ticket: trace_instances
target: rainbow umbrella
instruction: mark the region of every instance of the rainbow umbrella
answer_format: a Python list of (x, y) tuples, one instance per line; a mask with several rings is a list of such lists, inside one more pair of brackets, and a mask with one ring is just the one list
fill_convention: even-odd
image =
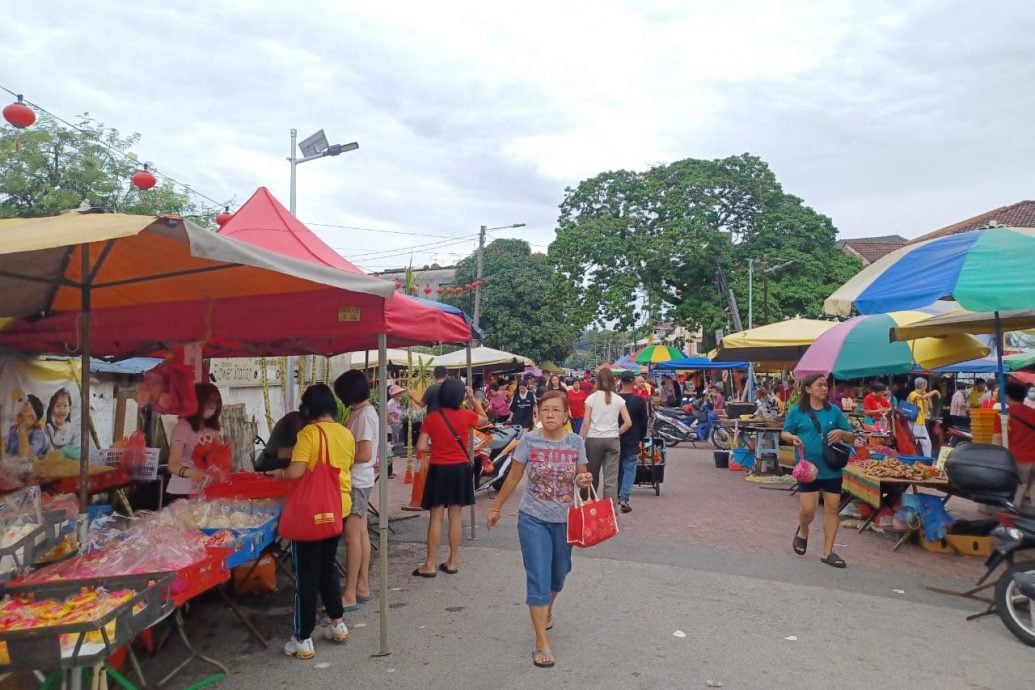
[(890, 342), (888, 336), (891, 328), (927, 319), (930, 315), (922, 311), (900, 311), (891, 313), (855, 317), (834, 326), (819, 336), (805, 352), (794, 371), (795, 376), (801, 377), (811, 373), (831, 374), (840, 379), (850, 379), (889, 374), (907, 373), (917, 368), (931, 370), (953, 364), (986, 356), (990, 350), (972, 335), (956, 334), (941, 338), (934, 337), (920, 338), (912, 341)]
[(1035, 308), (1035, 273), (1031, 266), (1031, 257), (1035, 255), (1035, 228), (989, 227), (913, 243), (892, 252), (866, 267), (825, 301), (824, 309), (829, 313), (848, 317), (853, 307), (863, 314), (884, 313), (921, 307), (939, 299), (953, 298), (966, 310), (992, 312), (995, 324), (996, 349), (1003, 415), (1004, 445), (1007, 433), (1005, 393), (1005, 374), (1002, 356), (1002, 328), (999, 311)]
[(686, 358), (685, 354), (677, 348), (661, 345), (648, 345), (641, 350), (634, 356), (633, 361), (640, 364), (645, 364), (649, 365), (673, 360)]

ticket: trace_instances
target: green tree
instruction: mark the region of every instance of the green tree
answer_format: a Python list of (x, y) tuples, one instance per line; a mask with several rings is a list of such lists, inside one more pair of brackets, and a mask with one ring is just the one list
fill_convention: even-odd
[[(527, 356), (537, 361), (549, 360), (561, 362), (571, 353), (579, 330), (571, 326), (562, 310), (555, 307), (547, 298), (547, 288), (555, 278), (555, 268), (545, 255), (532, 253), (528, 243), (518, 239), (498, 239), (485, 246), (483, 258), (483, 280), (480, 325), (485, 332), (484, 345)], [(477, 256), (472, 255), (457, 263), (455, 283), (462, 286), (476, 280)], [(474, 292), (465, 292), (457, 296), (446, 297), (445, 301), (460, 307), (469, 314), (473, 313)]]
[(196, 206), (189, 195), (179, 191), (170, 180), (162, 180), (152, 189), (145, 191), (134, 188), (129, 180), (139, 165), (120, 152), (127, 152), (140, 141), (140, 134), (125, 136), (84, 115), (80, 117), (75, 127), (69, 127), (43, 113), (33, 126), (20, 132), (20, 150), (15, 150), (16, 129), (6, 126), (0, 129), (0, 217), (30, 217), (54, 215), (85, 203), (108, 211), (143, 215), (178, 214), (210, 228), (212, 212)]
[[(706, 340), (716, 328), (730, 329), (726, 299), (716, 290), (716, 271), (723, 269), (735, 291), (742, 321), (747, 322), (747, 259), (770, 260), (770, 265), (794, 261), (782, 269), (756, 275), (756, 315), (768, 311), (770, 322), (798, 314), (819, 315), (823, 298), (857, 271), (860, 264), (835, 248), (836, 230), (830, 220), (805, 205), (802, 200), (784, 192), (766, 163), (756, 156), (745, 154), (717, 160), (687, 159), (641, 172), (621, 170), (602, 173), (566, 190), (561, 206), (556, 240), (550, 246), (549, 255), (559, 270), (551, 300), (570, 303), (572, 324), (580, 328), (592, 323), (605, 323), (625, 329), (663, 319), (704, 329)], [(768, 302), (761, 304), (761, 286), (768, 288)]]

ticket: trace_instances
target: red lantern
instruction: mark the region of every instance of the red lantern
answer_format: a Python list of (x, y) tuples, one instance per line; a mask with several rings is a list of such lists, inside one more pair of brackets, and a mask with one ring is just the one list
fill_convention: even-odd
[(36, 114), (30, 107), (23, 102), (23, 96), (19, 94), (17, 97), (17, 101), (3, 108), (2, 113), (5, 120), (14, 127), (18, 129), (27, 128), (36, 122)]
[(429, 286), (425, 286), (424, 291), (425, 295), (430, 295), (432, 291), (432, 288)]
[(157, 184), (157, 180), (154, 174), (149, 171), (147, 164), (144, 164), (143, 168), (135, 172), (131, 178), (132, 184), (139, 189), (147, 191), (152, 188)]
[(484, 286), (485, 282), (481, 279), (476, 280), (476, 287), (480, 288)]
[(396, 289), (400, 289), (402, 286), (402, 285), (401, 281), (396, 280), (395, 283), (395, 287)]
[(438, 295), (442, 295), (445, 291), (445, 289), (441, 287), (438, 287), (436, 291)]
[(229, 207), (226, 207), (224, 211), (220, 213), (215, 217), (215, 221), (218, 227), (222, 228), (233, 216), (229, 211)]
[(449, 295), (453, 295), (455, 291), (456, 290), (452, 287), (450, 287), (446, 289), (446, 293)]

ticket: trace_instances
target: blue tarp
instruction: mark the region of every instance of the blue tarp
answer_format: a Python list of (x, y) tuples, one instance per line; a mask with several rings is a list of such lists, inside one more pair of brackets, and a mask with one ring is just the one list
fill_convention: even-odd
[(91, 373), (137, 374), (143, 373), (153, 368), (164, 360), (157, 358), (137, 357), (122, 360), (115, 362), (108, 362), (104, 360), (91, 357), (90, 366)]
[(686, 358), (664, 362), (653, 365), (653, 369), (658, 370), (690, 370), (705, 369), (709, 370), (722, 369), (747, 369), (750, 365), (746, 362), (725, 362), (715, 361), (702, 357), (689, 357)]

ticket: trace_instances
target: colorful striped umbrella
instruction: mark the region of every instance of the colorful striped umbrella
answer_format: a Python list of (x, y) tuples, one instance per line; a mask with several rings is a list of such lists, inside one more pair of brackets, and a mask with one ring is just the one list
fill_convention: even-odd
[(648, 345), (638, 352), (633, 359), (634, 362), (647, 365), (679, 359), (687, 357), (683, 352), (676, 348), (662, 345)]
[(931, 337), (902, 342), (890, 342), (888, 336), (890, 328), (927, 319), (930, 315), (922, 311), (901, 311), (887, 314), (860, 316), (838, 324), (819, 336), (804, 354), (793, 373), (799, 377), (812, 373), (831, 374), (840, 379), (850, 379), (889, 374), (907, 373), (917, 368), (929, 370), (986, 356), (990, 350), (973, 336), (962, 334), (951, 335), (943, 338)]

